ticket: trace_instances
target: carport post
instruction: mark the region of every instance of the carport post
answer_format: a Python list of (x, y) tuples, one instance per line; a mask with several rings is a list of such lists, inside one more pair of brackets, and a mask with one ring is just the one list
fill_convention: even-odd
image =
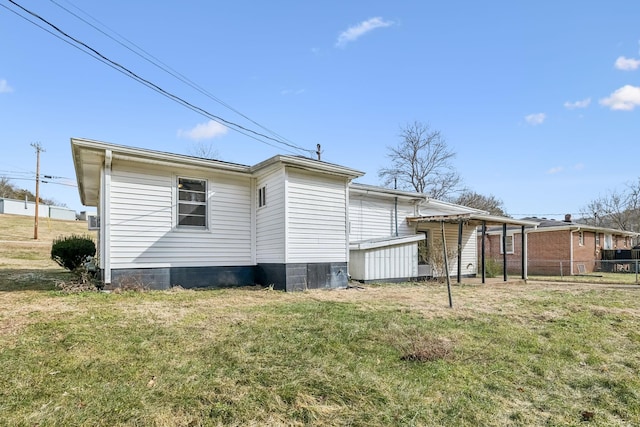
[(459, 220), (458, 229), (458, 238), (457, 261), (457, 283), (459, 284), (461, 283), (462, 263), (462, 239), (463, 227), (463, 223), (462, 219)]
[(485, 248), (486, 226), (486, 221), (482, 221), (482, 231), (481, 252), (481, 270), (482, 284), (485, 284), (486, 280), (485, 261)]
[(503, 260), (503, 279), (505, 282), (508, 280), (507, 275), (507, 253), (506, 242), (507, 224), (503, 222), (502, 233), (502, 238)]
[(521, 227), (521, 263), (522, 279), (525, 280), (527, 279), (527, 251), (526, 244), (527, 246), (527, 241), (525, 233), (525, 227), (523, 224)]
[(444, 221), (441, 221), (441, 229), (443, 249), (444, 265), (447, 284), (448, 295), (449, 301), (449, 308), (453, 308), (450, 279), (447, 253), (445, 232)]

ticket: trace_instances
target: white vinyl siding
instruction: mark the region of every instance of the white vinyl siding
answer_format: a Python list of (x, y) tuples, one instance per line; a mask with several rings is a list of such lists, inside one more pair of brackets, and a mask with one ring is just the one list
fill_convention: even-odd
[(286, 262), (292, 263), (315, 262), (347, 262), (346, 222), (347, 184), (344, 178), (309, 173), (298, 169), (288, 168), (287, 173), (287, 213), (288, 219), (286, 240), (287, 244), (287, 251)]
[(258, 263), (281, 263), (285, 262), (285, 203), (284, 168), (279, 168), (257, 179), (257, 188), (265, 188), (268, 193), (268, 202), (265, 206), (261, 207), (256, 210), (256, 257)]
[[(249, 265), (251, 261), (251, 187), (249, 178), (182, 170), (174, 171), (142, 168), (138, 165), (114, 162), (111, 178), (111, 268), (124, 268)], [(208, 230), (176, 228), (177, 202), (177, 176), (195, 176), (208, 181)]]
[(350, 258), (349, 271), (351, 276), (354, 280), (373, 281), (388, 279), (407, 278), (418, 277), (417, 241), (405, 244), (387, 246), (371, 249), (350, 251)]
[[(396, 229), (395, 210), (395, 201), (391, 198), (385, 199), (369, 197), (366, 198), (358, 197), (352, 195), (349, 204), (349, 219), (350, 223), (349, 238), (350, 241), (360, 241), (383, 237), (395, 236)], [(397, 223), (399, 236), (410, 235), (415, 234), (415, 229), (407, 224), (406, 217), (414, 215), (414, 208), (413, 204), (399, 199), (398, 204), (398, 216)]]

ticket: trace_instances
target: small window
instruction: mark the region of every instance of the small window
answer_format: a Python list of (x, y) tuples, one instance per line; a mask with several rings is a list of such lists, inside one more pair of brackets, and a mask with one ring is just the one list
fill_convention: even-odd
[[(505, 240), (506, 248), (506, 253), (509, 254), (513, 254), (514, 252), (514, 239), (513, 241), (514, 236), (512, 235), (507, 235)], [(504, 251), (502, 240), (502, 235), (500, 241), (501, 249), (501, 253), (505, 253)]]
[(202, 180), (183, 178), (178, 178), (178, 220), (177, 225), (181, 227), (189, 227), (206, 228), (207, 220), (207, 182)]
[(261, 207), (266, 206), (266, 186), (265, 186), (258, 188), (258, 207)]
[(579, 231), (578, 234), (578, 243), (580, 246), (584, 246), (584, 233), (581, 231)]
[(600, 233), (597, 233), (596, 231), (595, 236), (595, 244), (596, 246), (600, 246)]
[(418, 240), (418, 265), (429, 265), (429, 249), (428, 232), (424, 231), (425, 236), (425, 240)]

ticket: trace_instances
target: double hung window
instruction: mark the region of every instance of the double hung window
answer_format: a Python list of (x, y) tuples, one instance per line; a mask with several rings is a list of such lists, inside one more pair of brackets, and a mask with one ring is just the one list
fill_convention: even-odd
[(178, 177), (178, 218), (177, 225), (181, 227), (206, 228), (207, 222), (207, 182), (203, 180)]
[[(506, 249), (506, 253), (509, 254), (513, 254), (514, 252), (514, 239), (513, 241), (514, 236), (512, 235), (506, 235), (505, 241)], [(503, 246), (502, 239), (502, 235), (500, 241), (501, 249), (501, 253), (505, 253), (505, 249)]]

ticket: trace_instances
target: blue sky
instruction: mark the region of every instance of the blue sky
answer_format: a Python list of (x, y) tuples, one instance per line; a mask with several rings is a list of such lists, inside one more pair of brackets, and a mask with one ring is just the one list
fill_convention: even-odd
[[(424, 1), (207, 1), (171, 2), (145, 1), (14, 0), (21, 5), (145, 79), (216, 116), (266, 134), (254, 121), (304, 149), (313, 150), (320, 142), (325, 160), (367, 172), (358, 182), (379, 185), (377, 170), (388, 164), (385, 147), (397, 144), (401, 127), (418, 120), (442, 132), (457, 156), (453, 163), (470, 189), (502, 199), (508, 213), (517, 217), (532, 215), (561, 218), (567, 213), (577, 214), (591, 199), (639, 178), (640, 86), (640, 1), (489, 1), (428, 2)], [(41, 173), (61, 177), (41, 186), (41, 194), (81, 211), (68, 139), (82, 137), (125, 145), (188, 154), (197, 143), (213, 146), (222, 160), (252, 165), (276, 154), (302, 154), (278, 143), (274, 147), (224, 127), (158, 94), (19, 17), (28, 15), (8, 0), (0, 2), (0, 175), (14, 177), (14, 184), (34, 191), (34, 182), (24, 179), (35, 171), (35, 152), (30, 143), (39, 141), (46, 151), (41, 156)], [(213, 96), (206, 96), (123, 47), (133, 43)], [(99, 28), (101, 32), (83, 22), (68, 10)]]

